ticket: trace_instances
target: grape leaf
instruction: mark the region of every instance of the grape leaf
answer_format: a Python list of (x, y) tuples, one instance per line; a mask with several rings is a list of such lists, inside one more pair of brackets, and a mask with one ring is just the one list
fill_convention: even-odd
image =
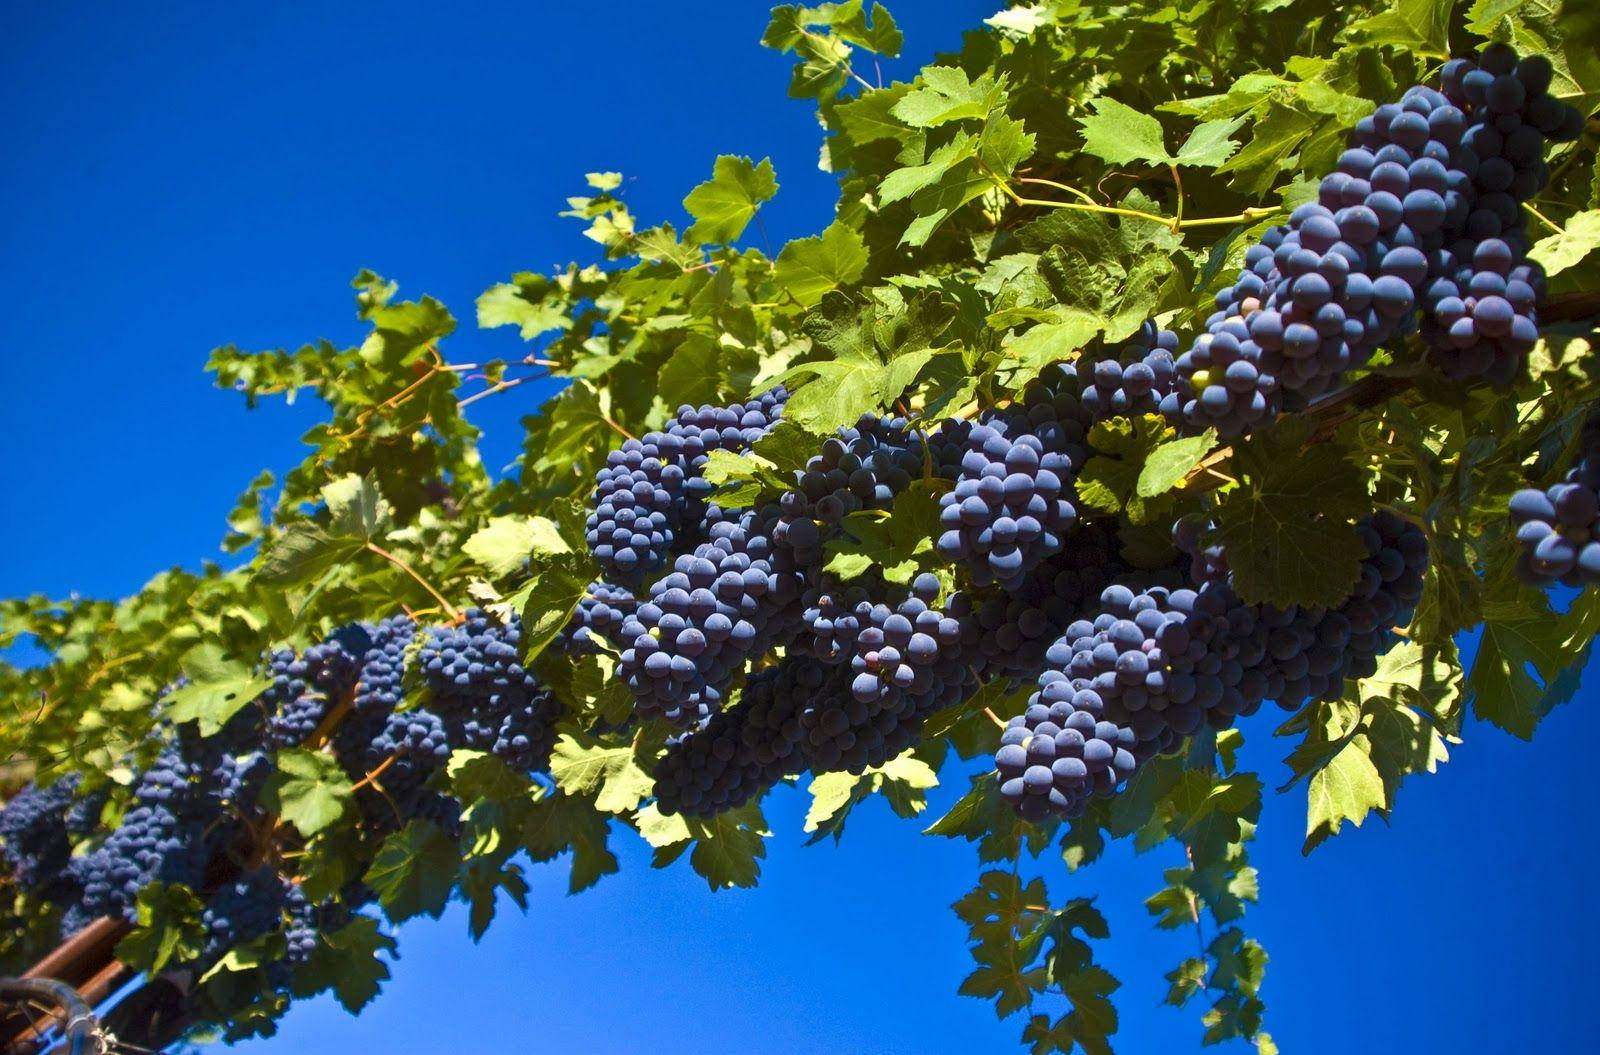
[(859, 234), (835, 220), (818, 236), (790, 241), (777, 257), (773, 277), (778, 287), (805, 308), (816, 304), (826, 292), (855, 282), (865, 271), (869, 255)]
[(1234, 448), (1233, 470), (1241, 485), (1222, 494), (1216, 506), (1217, 537), (1226, 546), (1236, 592), (1248, 603), (1336, 605), (1348, 598), (1366, 551), (1351, 522), (1368, 510), (1370, 501), (1362, 478), (1339, 444), (1320, 443), (1301, 451), (1309, 426), (1284, 423), (1269, 433), (1256, 435)]
[(377, 954), (395, 949), (395, 941), (381, 932), (378, 919), (358, 914), (348, 924), (336, 931), (323, 933), (308, 964), (297, 973), (297, 979), (314, 992), (331, 988), (339, 1004), (352, 1014), (358, 1013), (378, 994), (382, 982), (390, 977), (388, 966)]
[(756, 164), (747, 157), (722, 155), (715, 160), (711, 179), (695, 187), (683, 201), (683, 206), (696, 221), (685, 231), (685, 237), (701, 243), (730, 244), (737, 240), (762, 204), (775, 196), (779, 186), (769, 157)]
[(268, 779), (262, 793), (262, 801), (268, 808), (293, 825), (303, 836), (310, 837), (338, 821), (344, 813), (346, 802), (351, 792), (349, 779), (333, 756), (301, 748), (279, 751), (276, 757), (277, 769)]
[(652, 792), (653, 780), (638, 764), (636, 757), (637, 741), (619, 746), (609, 745), (585, 734), (568, 732), (562, 734), (555, 745), (550, 764), (550, 772), (562, 790), (572, 794), (595, 794), (594, 807), (606, 813), (630, 813)]
[(1346, 742), (1334, 756), (1311, 776), (1308, 786), (1306, 837), (1302, 852), (1308, 854), (1330, 836), (1337, 834), (1346, 820), (1359, 827), (1369, 811), (1385, 808), (1387, 798), (1384, 780), (1370, 756), (1370, 743), (1364, 735), (1359, 735)]
[(411, 820), (406, 826), (385, 839), (363, 878), (373, 888), (388, 918), (396, 923), (423, 914), (437, 918), (444, 909), (455, 883), (459, 857), (456, 843), (436, 825), (427, 820)]
[(1589, 209), (1575, 214), (1567, 219), (1563, 230), (1540, 239), (1528, 253), (1529, 258), (1542, 265), (1547, 275), (1554, 275), (1578, 264), (1592, 251), (1600, 246), (1600, 209)]

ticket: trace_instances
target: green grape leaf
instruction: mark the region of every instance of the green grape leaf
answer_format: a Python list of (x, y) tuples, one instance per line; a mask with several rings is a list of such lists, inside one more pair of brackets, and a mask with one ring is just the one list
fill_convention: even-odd
[(116, 957), (131, 968), (153, 975), (174, 960), (190, 960), (200, 955), (205, 945), (206, 929), (201, 919), (203, 904), (193, 891), (184, 885), (152, 882), (140, 889), (136, 900), (137, 921), (133, 929), (117, 943)]
[(526, 776), (511, 769), (503, 761), (484, 751), (458, 748), (452, 751), (446, 766), (449, 792), (464, 803), (472, 803), (523, 798), (529, 794), (532, 783)]
[(310, 837), (338, 821), (343, 815), (351, 790), (349, 779), (333, 756), (301, 748), (280, 751), (276, 758), (277, 768), (269, 777), (262, 793), (263, 804), (297, 829), (303, 836)]
[(608, 847), (609, 816), (595, 809), (593, 801), (583, 796), (559, 795), (539, 800), (528, 812), (519, 839), (533, 861), (548, 862), (569, 849), (574, 852), (568, 892), (576, 893), (593, 885), (606, 874), (615, 873), (619, 867), (617, 859)]
[(396, 942), (381, 931), (379, 921), (372, 916), (358, 915), (341, 929), (322, 933), (307, 965), (297, 973), (296, 983), (304, 983), (312, 992), (331, 990), (340, 1004), (351, 1014), (357, 1014), (378, 995), (382, 982), (390, 977), (388, 966), (379, 956), (380, 952), (393, 952)]
[(462, 553), (487, 570), (493, 578), (503, 577), (518, 569), (527, 561), (530, 551), (537, 549), (542, 552), (567, 552), (554, 523), (547, 518), (508, 515), (492, 517), (462, 544)]
[(930, 128), (953, 121), (971, 119), (985, 120), (992, 110), (1004, 103), (1005, 87), (988, 75), (980, 76), (976, 83), (970, 80), (964, 69), (948, 66), (928, 66), (921, 71), (918, 79), (919, 87), (909, 92), (894, 105), (892, 113), (907, 125), (916, 128)]
[(1369, 811), (1385, 808), (1387, 800), (1384, 780), (1370, 756), (1370, 743), (1363, 734), (1347, 741), (1338, 752), (1311, 776), (1308, 786), (1308, 799), (1306, 837), (1302, 852), (1308, 854), (1328, 837), (1337, 834), (1346, 820), (1359, 827)]
[(457, 844), (434, 823), (423, 820), (413, 820), (384, 840), (363, 878), (373, 889), (388, 918), (396, 923), (423, 914), (436, 918), (442, 913), (455, 883), (459, 859)]
[(685, 232), (685, 238), (704, 244), (730, 244), (737, 241), (762, 204), (774, 196), (779, 188), (770, 159), (765, 158), (757, 164), (747, 157), (720, 155), (715, 162), (711, 179), (695, 187), (683, 201), (683, 206), (695, 221)]
[(1364, 480), (1338, 443), (1319, 443), (1302, 452), (1309, 425), (1287, 422), (1234, 446), (1233, 470), (1241, 483), (1220, 496), (1215, 508), (1218, 538), (1227, 549), (1235, 590), (1248, 603), (1338, 605), (1347, 598), (1358, 577), (1360, 563), (1367, 553), (1352, 522), (1371, 508)]
[(696, 844), (689, 858), (692, 868), (705, 879), (712, 890), (730, 887), (754, 887), (760, 874), (759, 860), (765, 857), (764, 837), (770, 833), (756, 801), (739, 808), (722, 813), (708, 820), (689, 819), (686, 824)]
[(1239, 147), (1230, 137), (1246, 120), (1245, 114), (1234, 117), (1205, 122), (1197, 125), (1173, 159), (1174, 164), (1208, 168), (1217, 168), (1226, 162)]
[(591, 580), (588, 562), (577, 559), (563, 547), (563, 551), (535, 551), (529, 565), (532, 576), (518, 593), (521, 622), (521, 641), (526, 662), (539, 655), (569, 623)]
[(1349, 24), (1341, 35), (1351, 40), (1391, 46), (1415, 54), (1443, 59), (1450, 56), (1448, 36), (1451, 11), (1455, 5), (1452, 0), (1397, 0), (1394, 4), (1372, 15)]
[(773, 278), (779, 288), (803, 307), (809, 307), (819, 302), (827, 291), (852, 284), (864, 274), (869, 257), (861, 235), (835, 220), (818, 236), (800, 239), (787, 244), (776, 259)]
[(1079, 119), (1083, 134), (1083, 151), (1116, 165), (1123, 165), (1135, 161), (1144, 161), (1154, 164), (1173, 164), (1176, 160), (1164, 147), (1162, 127), (1157, 119), (1132, 108), (1108, 96), (1101, 96), (1090, 100), (1093, 114)]
[[(1077, 483), (1079, 498), (1084, 506), (1108, 514), (1125, 513), (1134, 524), (1144, 524), (1162, 516), (1172, 501), (1160, 490), (1152, 498), (1140, 495), (1138, 485), (1148, 469), (1152, 457), (1165, 447), (1171, 446), (1175, 430), (1157, 415), (1147, 414), (1134, 418), (1118, 417), (1095, 423), (1088, 436), (1089, 446), (1097, 452), (1086, 461)], [(1166, 470), (1159, 466), (1152, 475), (1157, 477)]]
[(1528, 257), (1542, 265), (1547, 275), (1554, 275), (1576, 265), (1600, 245), (1600, 209), (1590, 209), (1575, 214), (1567, 219), (1563, 230), (1540, 239), (1529, 252)]
[(566, 732), (558, 739), (551, 757), (550, 773), (562, 790), (570, 794), (593, 794), (595, 809), (614, 814), (631, 813), (652, 790), (653, 778), (638, 765), (639, 738), (620, 746), (608, 744), (586, 734)]
[(185, 654), (182, 667), (191, 680), (162, 697), (167, 718), (174, 723), (196, 722), (201, 736), (213, 736), (231, 718), (272, 685), (272, 678), (255, 674), (249, 665), (228, 658), (215, 642), (203, 642)]
[(1136, 494), (1142, 498), (1152, 498), (1170, 492), (1200, 462), (1216, 443), (1216, 431), (1209, 428), (1198, 435), (1165, 443), (1151, 451), (1139, 473), (1135, 489)]
[(495, 916), (499, 891), (503, 890), (520, 909), (526, 910), (529, 887), (519, 866), (502, 864), (480, 859), (472, 862), (464, 871), (462, 878), (462, 891), (469, 904), (469, 933), (475, 942), (480, 940)]
[(1550, 610), (1543, 595), (1525, 591), (1518, 602), (1487, 607), (1480, 640), (1467, 685), (1474, 714), (1523, 739), (1530, 739), (1545, 710), (1547, 685), (1561, 668), (1569, 640), (1561, 623)]

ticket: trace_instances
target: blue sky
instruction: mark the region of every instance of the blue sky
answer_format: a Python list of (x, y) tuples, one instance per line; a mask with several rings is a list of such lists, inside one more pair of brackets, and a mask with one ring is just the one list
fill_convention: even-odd
[[(213, 558), (230, 503), (259, 468), (291, 466), (317, 408), (269, 403), (249, 414), (200, 370), (213, 345), (265, 347), (358, 337), (347, 280), (363, 265), (445, 301), (466, 324), (447, 348), (460, 361), (521, 354), (515, 333), (471, 328), (472, 298), (512, 272), (591, 256), (574, 223), (554, 216), (590, 169), (623, 170), (628, 201), (643, 219), (682, 221), (680, 201), (721, 152), (772, 157), (783, 189), (763, 214), (775, 240), (814, 232), (827, 222), (832, 182), (815, 168), (818, 132), (810, 105), (785, 98), (789, 63), (757, 47), (765, 4), (719, 4), (709, 17), (668, 5), (402, 4), (384, 5), (7, 5), (0, 16), (0, 107), (11, 127), (0, 165), (0, 283), (10, 301), (0, 320), (0, 378), (10, 393), (0, 484), (0, 593), (123, 595), (163, 567)], [(970, 963), (950, 904), (976, 881), (971, 847), (924, 837), (877, 802), (857, 812), (842, 846), (801, 846), (805, 793), (787, 789), (768, 800), (775, 835), (758, 890), (712, 894), (686, 866), (653, 872), (641, 842), (617, 836), (624, 871), (579, 897), (566, 897), (564, 866), (534, 868), (528, 916), (505, 915), (475, 948), (460, 913), (403, 927), (395, 981), (359, 1020), (323, 999), (296, 1006), (268, 1050), (343, 1053), (362, 1043), (395, 1053), (506, 1046), (608, 1052), (1002, 1052), (1014, 1050), (1020, 1022), (997, 1023), (988, 1005), (954, 994)], [(1596, 861), (1591, 809), (1600, 787), (1588, 755), (1600, 734), (1592, 686), (1546, 722), (1531, 746), (1475, 722), (1440, 774), (1406, 784), (1392, 827), (1374, 818), (1302, 859), (1303, 789), (1268, 799), (1255, 851), (1263, 893), (1246, 926), (1268, 949), (1269, 1027), (1285, 1050), (1506, 1052), (1537, 1036), (1545, 1050), (1575, 1050), (1587, 1030), (1597, 924), (1582, 895)], [(1122, 980), (1120, 1052), (1178, 1052), (1199, 1046), (1198, 1010), (1160, 1008), (1165, 973), (1193, 948), (1193, 934), (1154, 932), (1141, 904), (1179, 854), (1170, 846), (1137, 858), (1124, 846), (1078, 877), (1047, 868), (1054, 900), (1094, 893), (1114, 928), (1101, 957)], [(884, 71), (903, 78), (991, 11), (991, 3), (900, 3), (909, 55)], [(519, 446), (516, 421), (542, 398), (532, 385), (474, 405), (491, 464), (504, 464)], [(1286, 774), (1266, 714), (1249, 723), (1247, 759), (1275, 786)], [(928, 816), (949, 805), (966, 781), (952, 769)]]

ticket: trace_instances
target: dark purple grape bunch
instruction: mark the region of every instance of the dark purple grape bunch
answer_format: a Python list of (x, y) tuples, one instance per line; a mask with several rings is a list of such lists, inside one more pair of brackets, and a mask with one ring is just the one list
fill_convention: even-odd
[(210, 897), (202, 913), (202, 924), (205, 930), (204, 950), (200, 958), (202, 964), (213, 964), (234, 946), (248, 943), (278, 929), (282, 921), (284, 905), (284, 882), (271, 868), (257, 868), (225, 884)]
[(1009, 719), (994, 759), (1002, 798), (1026, 821), (1039, 822), (1051, 816), (1072, 817), (1081, 814), (1092, 794), (1110, 794), (1135, 771), (1137, 741), (1132, 731), (1103, 718), (1100, 698), (1091, 690), (1074, 688), (1065, 676), (1054, 670), (1041, 678), (1041, 689), (1034, 694), (1025, 713)]
[(1465, 117), (1465, 127), (1451, 161), (1445, 241), (1431, 262), (1430, 281), (1423, 299), (1423, 330), (1432, 364), (1449, 378), (1462, 380), (1481, 376), (1500, 386), (1515, 380), (1539, 335), (1535, 310), (1543, 291), (1543, 269), (1526, 257), (1529, 246), (1522, 206), (1548, 184), (1549, 170), (1544, 160), (1546, 141), (1574, 140), (1583, 130), (1582, 114), (1549, 94), (1553, 66), (1541, 55), (1520, 60), (1507, 44), (1490, 44), (1475, 64), (1463, 58), (1449, 61), (1442, 72), (1444, 95)]
[(90, 918), (103, 915), (118, 915), (130, 920), (135, 919), (138, 892), (151, 882), (180, 883), (197, 888), (216, 849), (232, 834), (229, 824), (219, 824), (214, 800), (203, 783), (205, 771), (169, 747), (142, 771), (134, 785), (132, 806), (98, 848), (73, 862), (72, 869), (83, 888), (82, 906)]
[(655, 794), (662, 813), (704, 818), (737, 808), (784, 778), (804, 771), (799, 715), (826, 680), (823, 666), (809, 657), (797, 656), (749, 677), (738, 705), (715, 714), (701, 728), (670, 743), (655, 772)]
[(1159, 328), (1154, 322), (1146, 320), (1138, 333), (1112, 356), (1085, 364), (1078, 370), (1084, 382), (1081, 394), (1082, 405), (1094, 421), (1113, 417), (1161, 413), (1162, 402), (1176, 390), (1177, 376), (1175, 360), (1179, 350), (1179, 338), (1175, 332)]
[(792, 555), (773, 542), (779, 514), (775, 504), (744, 512), (737, 521), (714, 524), (709, 539), (675, 561), (674, 570), (651, 586), (647, 597), (622, 623), (623, 646), (619, 667), (643, 717), (660, 717), (679, 726), (693, 725), (721, 708), (729, 685), (749, 659), (788, 639), (798, 627), (801, 580)]
[(597, 473), (586, 530), (590, 551), (612, 581), (633, 584), (663, 566), (684, 528), (693, 525), (711, 489), (700, 475), (712, 449), (745, 451), (776, 423), (788, 394), (780, 386), (746, 403), (724, 408), (683, 406), (665, 430), (630, 439), (608, 455), (606, 466)]
[(309, 740), (326, 716), (355, 689), (364, 659), (375, 644), (371, 624), (352, 623), (339, 627), (324, 640), (308, 647), (297, 657), (292, 650), (279, 649), (268, 657), (268, 672), (274, 683), (262, 697), (269, 709), (268, 734), (273, 744), (279, 747), (299, 746)]
[[(680, 439), (686, 471), (684, 488), (689, 504), (684, 516), (685, 525), (692, 524), (704, 516), (713, 486), (703, 478), (703, 471), (711, 452), (718, 449), (736, 453), (748, 450), (775, 426), (788, 399), (788, 391), (780, 385), (742, 404), (720, 407), (707, 404), (699, 407), (679, 406), (674, 423), (669, 427)], [(713, 516), (713, 521), (723, 518), (720, 508)]]
[(858, 628), (850, 661), (852, 696), (865, 703), (877, 703), (893, 692), (914, 693), (926, 690), (942, 647), (953, 647), (961, 641), (962, 629), (958, 622), (932, 606), (942, 587), (936, 575), (923, 572), (914, 579), (907, 598), (893, 608), (883, 603), (860, 602), (854, 611), (854, 621)]
[(802, 597), (801, 632), (790, 648), (829, 663), (844, 663), (853, 655), (863, 625), (856, 611), (863, 606), (870, 609), (876, 597), (882, 596), (884, 587), (881, 582), (840, 584), (829, 575), (816, 585), (807, 588)]
[(460, 626), (430, 627), (416, 656), (432, 707), (449, 731), (449, 742), (456, 746), (486, 750), (522, 773), (545, 769), (556, 739), (555, 724), (561, 710), (559, 702), (521, 662), (521, 621), (515, 617), (503, 625), (481, 609), (468, 609)]
[(941, 496), (939, 554), (965, 567), (978, 586), (996, 583), (1009, 590), (1020, 586), (1037, 565), (1060, 552), (1077, 520), (1072, 482), (1087, 457), (1085, 438), (1092, 419), (1079, 398), (1075, 372), (1069, 367), (1057, 367), (1027, 388), (1020, 399), (1008, 408), (984, 411), (972, 425), (946, 425), (966, 438), (953, 489)]
[(890, 509), (896, 496), (923, 474), (928, 454), (923, 434), (909, 429), (905, 418), (882, 418), (868, 414), (824, 442), (820, 453), (808, 460), (805, 469), (797, 473), (795, 487), (779, 499), (780, 518), (774, 528), (773, 541), (792, 553), (796, 565), (807, 568), (820, 564), (824, 542), (836, 535), (844, 518), (853, 511)]
[(1040, 565), (1024, 584), (1010, 594), (998, 593), (974, 601), (973, 617), (979, 632), (975, 645), (987, 674), (1018, 684), (1034, 680), (1045, 669), (1048, 646), (1075, 620), (1094, 608), (1104, 588), (1130, 571), (1117, 555), (1115, 534), (1098, 525), (1090, 524), (1077, 528), (1063, 552)]
[(1268, 696), (1286, 710), (1295, 710), (1310, 700), (1338, 700), (1348, 679), (1370, 677), (1376, 670), (1378, 658), (1398, 640), (1393, 628), (1407, 624), (1421, 598), (1428, 559), (1428, 544), (1421, 528), (1383, 510), (1356, 525), (1367, 553), (1350, 597), (1336, 608), (1278, 608), (1263, 605), (1259, 610), (1261, 622), (1267, 629), (1268, 656), (1261, 668), (1269, 682)]
[[(978, 649), (979, 632), (968, 595), (957, 593), (945, 599), (940, 615), (936, 654), (930, 663), (902, 664), (911, 668), (910, 682), (881, 674), (888, 662), (878, 648), (879, 672), (863, 668), (860, 643), (851, 664), (828, 668), (827, 679), (800, 715), (803, 748), (812, 772), (844, 771), (858, 774), (870, 767), (882, 765), (918, 741), (924, 720), (934, 712), (969, 698), (977, 691), (985, 663)], [(906, 610), (917, 612), (922, 599), (914, 596)], [(867, 652), (876, 648), (877, 635), (867, 635)], [(923, 596), (937, 595), (924, 583)], [(870, 619), (866, 619), (863, 634), (872, 628)], [(915, 637), (917, 615), (910, 616)]]
[(574, 614), (572, 624), (568, 629), (564, 644), (582, 650), (591, 648), (603, 641), (608, 647), (620, 648), (622, 625), (637, 610), (638, 602), (633, 592), (624, 585), (597, 580), (589, 585)]
[(71, 900), (79, 891), (67, 868), (71, 855), (71, 827), (68, 817), (80, 801), (74, 796), (81, 779), (77, 774), (71, 774), (43, 789), (32, 783), (26, 785), (0, 807), (0, 856), (20, 890), (48, 900)]
[(1509, 514), (1521, 552), (1515, 566), (1518, 579), (1529, 586), (1544, 587), (1559, 582), (1572, 588), (1600, 584), (1600, 415), (1592, 415), (1584, 425), (1578, 460), (1562, 481), (1544, 491), (1524, 488), (1510, 497)]

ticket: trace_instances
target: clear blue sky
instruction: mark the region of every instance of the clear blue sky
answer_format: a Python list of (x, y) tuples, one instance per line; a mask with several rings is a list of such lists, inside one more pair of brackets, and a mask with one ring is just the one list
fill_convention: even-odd
[[(317, 408), (270, 403), (252, 413), (208, 383), (200, 363), (217, 343), (262, 347), (358, 336), (347, 280), (362, 265), (441, 298), (468, 323), (449, 351), (461, 360), (520, 354), (514, 333), (471, 328), (472, 298), (516, 269), (551, 267), (591, 248), (556, 212), (588, 169), (622, 169), (638, 214), (681, 221), (680, 199), (721, 152), (772, 156), (784, 188), (765, 214), (775, 239), (814, 232), (828, 220), (832, 182), (815, 168), (818, 131), (809, 105), (784, 98), (789, 64), (756, 46), (766, 5), (545, 4), (111, 5), (7, 4), (0, 14), (0, 108), (10, 129), (0, 164), (0, 290), (0, 377), (9, 393), (0, 487), (0, 593), (123, 595), (161, 568), (213, 557), (232, 498), (261, 466), (289, 467)], [(923, 837), (876, 802), (858, 812), (841, 847), (801, 847), (804, 793), (782, 789), (769, 799), (774, 836), (760, 889), (712, 895), (686, 866), (652, 872), (641, 842), (617, 836), (624, 870), (578, 898), (565, 896), (565, 866), (534, 868), (528, 917), (504, 916), (475, 949), (460, 912), (403, 927), (395, 981), (359, 1020), (323, 999), (297, 1005), (267, 1050), (307, 1053), (513, 1049), (599, 1052), (1012, 1052), (1021, 1025), (954, 991), (971, 965), (950, 905), (978, 872), (971, 847)], [(1441, 774), (1407, 784), (1392, 827), (1374, 819), (1302, 859), (1303, 789), (1268, 799), (1255, 851), (1263, 895), (1246, 924), (1268, 949), (1269, 1027), (1286, 1052), (1578, 1050), (1592, 1020), (1593, 954), (1600, 931), (1584, 890), (1594, 870), (1598, 670), (1586, 690), (1544, 724), (1531, 747), (1476, 722)], [(1050, 870), (1054, 899), (1095, 892), (1115, 931), (1102, 956), (1123, 982), (1121, 1052), (1170, 1052), (1198, 1047), (1198, 1010), (1161, 1009), (1162, 975), (1193, 949), (1193, 934), (1154, 932), (1141, 904), (1180, 855), (1170, 846), (1136, 859), (1125, 846), (1076, 879)], [(903, 78), (991, 11), (988, 3), (899, 3), (910, 55), (884, 71)], [(517, 419), (541, 398), (530, 386), (474, 406), (494, 465), (518, 447)], [(1289, 744), (1269, 741), (1269, 715), (1249, 723), (1249, 761), (1275, 786)], [(944, 809), (966, 781), (952, 770), (932, 809)]]

